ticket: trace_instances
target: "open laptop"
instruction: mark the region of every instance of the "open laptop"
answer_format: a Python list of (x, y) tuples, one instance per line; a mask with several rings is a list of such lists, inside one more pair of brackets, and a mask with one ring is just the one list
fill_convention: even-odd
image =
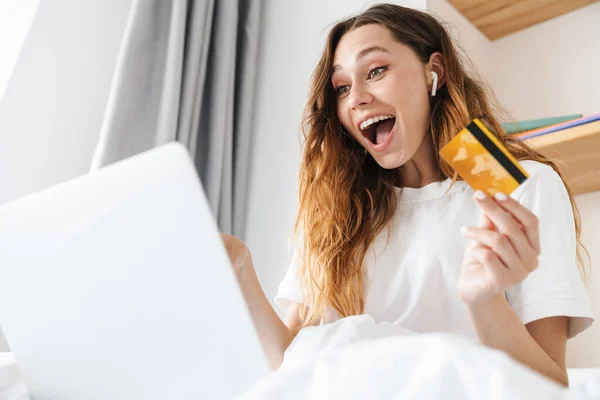
[(246, 389), (269, 372), (267, 362), (191, 159), (183, 146), (171, 143), (0, 207), (0, 323), (32, 397), (36, 400), (195, 399), (213, 399), (230, 398)]

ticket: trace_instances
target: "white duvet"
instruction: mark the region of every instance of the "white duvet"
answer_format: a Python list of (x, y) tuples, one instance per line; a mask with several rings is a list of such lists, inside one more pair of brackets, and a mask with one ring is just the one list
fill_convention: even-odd
[(10, 353), (6, 353), (0, 352), (0, 400), (30, 400), (30, 399), (21, 375), (15, 365), (15, 361), (13, 355)]
[(567, 390), (515, 361), (502, 352), (487, 348), (457, 335), (444, 333), (426, 334), (415, 334), (390, 324), (375, 324), (371, 317), (364, 315), (342, 319), (332, 324), (303, 329), (298, 335), (286, 353), (284, 361), (279, 369), (240, 396), (237, 400), (262, 399), (478, 399), (600, 399), (600, 380), (587, 382)]
[[(375, 324), (370, 316), (357, 316), (344, 319), (332, 324), (308, 328), (301, 331), (288, 350), (281, 367), (238, 398), (238, 400), (305, 399), (452, 399), (574, 399), (579, 400), (600, 399), (600, 369), (585, 371), (594, 374), (589, 377), (578, 376), (583, 370), (577, 371), (577, 383), (571, 378), (571, 389), (567, 390), (513, 360), (502, 352), (482, 347), (475, 343), (453, 334), (415, 334), (390, 324)], [(0, 353), (0, 400), (29, 400), (25, 386), (10, 353)]]

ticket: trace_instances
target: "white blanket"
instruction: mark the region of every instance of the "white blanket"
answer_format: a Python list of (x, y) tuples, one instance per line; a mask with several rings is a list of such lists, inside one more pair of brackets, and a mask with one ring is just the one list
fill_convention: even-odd
[(0, 400), (30, 400), (29, 396), (21, 375), (16, 367), (14, 357), (11, 353), (0, 352)]
[(467, 399), (591, 399), (600, 397), (600, 380), (567, 390), (517, 362), (502, 352), (481, 346), (458, 335), (441, 333), (429, 334), (415, 334), (390, 324), (375, 324), (371, 317), (364, 315), (344, 319), (328, 325), (303, 329), (298, 335), (286, 353), (284, 361), (279, 369), (240, 396), (238, 400), (259, 399), (263, 400), (278, 399)]
[[(257, 384), (238, 398), (239, 400), (260, 399), (441, 399), (570, 399), (577, 400), (600, 399), (600, 369), (578, 370), (571, 380), (571, 387), (568, 391), (516, 362), (501, 352), (482, 347), (459, 336), (448, 334), (434, 334), (418, 335), (389, 324), (375, 324), (370, 316), (358, 316), (344, 319), (332, 324), (302, 330), (288, 350), (281, 368)], [(29, 400), (26, 388), (10, 353), (0, 353), (0, 400)]]

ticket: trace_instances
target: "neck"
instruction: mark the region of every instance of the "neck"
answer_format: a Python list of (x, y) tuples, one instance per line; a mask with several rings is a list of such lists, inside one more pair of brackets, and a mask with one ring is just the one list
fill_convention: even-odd
[(432, 183), (440, 180), (439, 171), (437, 164), (437, 159), (431, 135), (426, 134), (424, 139), (414, 156), (406, 163), (399, 168), (400, 187), (420, 188)]

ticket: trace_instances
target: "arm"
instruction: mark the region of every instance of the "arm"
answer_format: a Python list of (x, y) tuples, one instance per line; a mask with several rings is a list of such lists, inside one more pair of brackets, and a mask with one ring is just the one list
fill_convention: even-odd
[(468, 307), (473, 323), (480, 341), (483, 344), (506, 352), (513, 358), (553, 380), (568, 387), (568, 380), (565, 363), (565, 358), (568, 323), (568, 317), (551, 317), (532, 322), (524, 326), (506, 300), (502, 293), (482, 302), (474, 304)]
[(536, 320), (524, 326), (504, 295), (505, 291), (524, 280), (537, 267), (540, 247), (538, 219), (532, 212), (508, 196), (499, 195), (495, 201), (478, 193), (474, 198), (482, 210), (480, 227), (472, 227), (463, 231), (463, 235), (474, 240), (468, 248), (459, 283), (459, 293), (469, 312), (474, 326), (481, 343), (504, 351), (520, 362), (563, 385), (568, 386), (565, 362), (566, 343), (568, 336), (568, 317), (552, 317)]
[(250, 264), (242, 270), (238, 277), (238, 281), (242, 292), (247, 304), (253, 321), (262, 345), (272, 369), (277, 369), (283, 360), (283, 356), (285, 351), (295, 337), (295, 328), (300, 325), (299, 310), (299, 304), (295, 303), (290, 309), (286, 321), (287, 325), (281, 320), (271, 305), (264, 293), (256, 275), (252, 262), (250, 260)]
[(285, 351), (295, 337), (294, 333), (301, 324), (299, 315), (300, 305), (296, 303), (289, 309), (285, 324), (279, 317), (264, 294), (254, 268), (249, 250), (243, 242), (232, 236), (222, 234), (222, 238), (229, 256), (241, 290), (265, 353), (272, 369), (276, 369), (280, 366)]

